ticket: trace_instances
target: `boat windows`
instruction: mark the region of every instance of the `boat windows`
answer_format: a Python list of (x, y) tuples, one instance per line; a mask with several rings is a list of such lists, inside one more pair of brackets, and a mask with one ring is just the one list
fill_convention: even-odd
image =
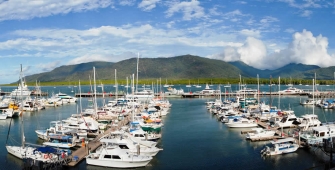
[(325, 136), (325, 132), (321, 132), (320, 134), (320, 138), (321, 137)]
[[(112, 157), (111, 155), (104, 155), (104, 158), (109, 159), (113, 158)], [(113, 156), (114, 156), (114, 155), (113, 154)]]
[(122, 159), (117, 155), (112, 155), (112, 159)]
[(122, 149), (130, 149), (125, 145), (120, 145), (118, 146)]

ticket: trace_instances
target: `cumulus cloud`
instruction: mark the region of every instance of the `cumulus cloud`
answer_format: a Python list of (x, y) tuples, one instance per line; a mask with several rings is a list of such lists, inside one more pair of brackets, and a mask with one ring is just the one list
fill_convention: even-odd
[(166, 16), (169, 17), (173, 16), (174, 14), (179, 12), (183, 13), (183, 20), (190, 20), (194, 18), (200, 18), (204, 16), (205, 15), (204, 10), (204, 8), (200, 6), (200, 2), (196, 0), (192, 0), (188, 2), (185, 1), (181, 2), (174, 2), (170, 3), (170, 5), (167, 11), (166, 12)]
[(244, 29), (238, 32), (240, 33), (240, 34), (248, 37), (252, 37), (259, 38), (260, 36), (260, 31), (258, 30), (254, 30)]
[(61, 65), (61, 61), (57, 60), (55, 61), (53, 61), (48, 63), (38, 64), (37, 67), (41, 69), (41, 70), (45, 72), (53, 70), (55, 68), (60, 66)]
[(14, 20), (18, 19), (21, 20), (25, 20), (37, 17), (43, 17), (60, 14), (66, 14), (72, 12), (79, 12), (92, 10), (100, 8), (105, 8), (112, 5), (112, 0), (75, 0), (77, 1), (59, 0), (56, 1), (52, 0), (45, 0), (41, 1), (31, 0), (10, 0), (4, 1), (0, 4), (0, 21), (7, 20)]
[(138, 6), (138, 7), (144, 11), (150, 11), (156, 7), (156, 3), (157, 3), (161, 0), (142, 0), (141, 4), (140, 2)]
[(119, 3), (120, 5), (125, 6), (133, 6), (135, 4), (136, 0), (120, 0)]
[[(248, 37), (242, 46), (238, 47), (226, 47), (222, 53), (216, 54), (208, 57), (212, 58), (221, 59), (225, 61), (235, 61), (240, 60), (247, 64), (256, 68), (263, 69), (275, 69), (286, 65), (290, 63), (299, 63), (313, 65), (317, 65), (322, 67), (326, 67), (335, 65), (335, 59), (334, 61), (335, 54), (328, 54), (328, 39), (322, 35), (314, 36), (311, 31), (303, 30), (302, 32), (298, 32), (294, 33), (292, 37), (292, 41), (286, 48), (279, 50), (275, 50), (275, 52), (268, 54), (268, 50), (264, 43), (260, 40), (252, 37)], [(276, 44), (270, 44), (268, 47), (276, 46)]]
[(313, 12), (310, 10), (303, 10), (301, 14), (302, 17), (309, 17)]

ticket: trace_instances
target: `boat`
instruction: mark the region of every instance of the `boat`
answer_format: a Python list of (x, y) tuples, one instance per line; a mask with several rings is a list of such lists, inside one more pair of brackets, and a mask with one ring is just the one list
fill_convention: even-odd
[(231, 87), (231, 83), (230, 85), (228, 81), (228, 84), (223, 86), (226, 88), (230, 88)]
[(259, 125), (253, 120), (248, 119), (246, 118), (235, 118), (233, 119), (229, 119), (229, 120), (226, 124), (228, 127), (233, 128), (239, 128), (252, 127), (256, 127)]
[(295, 95), (305, 92), (303, 90), (296, 88), (292, 86), (288, 87), (287, 89), (280, 91), (278, 91), (278, 93), (286, 95)]
[(132, 154), (128, 152), (123, 150), (119, 147), (116, 144), (114, 148), (110, 148), (108, 149), (103, 146), (97, 149), (97, 151), (86, 156), (86, 164), (90, 165), (106, 167), (117, 168), (132, 168), (143, 167), (145, 166), (153, 159), (152, 156), (145, 156), (138, 154)]
[(24, 80), (17, 88), (12, 91), (10, 95), (13, 97), (18, 96), (24, 96), (22, 97), (30, 96), (31, 94), (31, 92), (25, 82)]
[(247, 139), (251, 139), (251, 140), (255, 139), (266, 138), (273, 137), (275, 135), (275, 131), (267, 129), (259, 128), (252, 128), (251, 130), (255, 132), (248, 132), (246, 136)]
[(302, 105), (315, 105), (316, 103), (316, 101), (312, 99), (307, 99), (302, 102), (299, 103)]
[(4, 120), (7, 119), (7, 114), (6, 113), (1, 111), (0, 116), (0, 120)]
[(321, 124), (320, 120), (319, 120), (317, 115), (311, 114), (305, 114), (304, 116), (303, 114), (299, 120), (300, 124), (298, 126), (302, 128), (306, 128), (306, 129), (311, 126), (320, 126)]
[(295, 152), (299, 147), (299, 145), (295, 143), (295, 138), (289, 137), (291, 138), (280, 139), (271, 141), (271, 147), (267, 146), (261, 152), (262, 155), (269, 155), (267, 156), (276, 155), (290, 153)]
[(245, 88), (242, 89), (236, 92), (239, 93), (247, 93), (247, 94), (251, 93), (255, 93), (255, 94), (259, 91), (257, 89)]
[(49, 139), (45, 142), (43, 142), (43, 145), (48, 146), (59, 148), (66, 148), (68, 149), (73, 147), (76, 146), (76, 136), (64, 135), (49, 135), (48, 138)]
[[(26, 145), (23, 126), (23, 118), (21, 118), (21, 145), (18, 146), (14, 145), (10, 145), (6, 142), (6, 149), (9, 154), (11, 154), (16, 157), (22, 159), (31, 159), (35, 161), (48, 162), (58, 161), (60, 159), (57, 154), (58, 150), (48, 147), (40, 147), (26, 146)], [(23, 85), (22, 76), (22, 67), (21, 65), (21, 69), (20, 78), (21, 86)], [(20, 96), (22, 103), (23, 99), (22, 96)], [(22, 107), (21, 105), (20, 112), (22, 112)], [(23, 94), (23, 91), (20, 93)], [(8, 134), (10, 133), (9, 131)]]
[(72, 96), (70, 96), (64, 93), (59, 92), (60, 93), (56, 94), (56, 97), (62, 99), (63, 103), (75, 103), (77, 100), (77, 98)]
[(43, 139), (44, 140), (48, 140), (50, 134), (51, 135), (63, 135), (73, 133), (76, 131), (73, 129), (65, 128), (65, 123), (64, 125), (62, 121), (52, 121), (48, 124), (50, 124), (50, 127), (48, 129), (44, 130), (35, 130), (35, 132), (39, 138)]
[(188, 85), (185, 86), (189, 88), (192, 87), (190, 83), (190, 80)]
[(321, 146), (323, 142), (324, 139), (329, 139), (335, 137), (335, 124), (331, 124), (329, 123), (318, 127), (313, 127), (308, 131), (306, 131), (300, 132), (299, 136), (301, 140), (302, 141), (309, 145), (317, 145)]
[(211, 88), (210, 88), (208, 84), (206, 84), (205, 89), (204, 88), (201, 92), (200, 90), (200, 94), (220, 94), (220, 91), (219, 90), (215, 90)]
[(298, 120), (294, 113), (288, 112), (283, 112), (282, 117), (279, 122), (274, 122), (275, 125), (274, 126), (279, 128), (283, 128), (290, 127), (294, 125), (300, 124), (300, 122), (298, 122)]

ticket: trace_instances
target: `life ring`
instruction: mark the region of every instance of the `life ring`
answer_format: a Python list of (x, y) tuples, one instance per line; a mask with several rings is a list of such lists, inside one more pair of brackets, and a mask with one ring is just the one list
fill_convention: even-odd
[(44, 156), (44, 159), (48, 159), (49, 157), (46, 153)]
[(49, 154), (48, 158), (49, 156), (50, 160), (52, 158), (52, 154)]

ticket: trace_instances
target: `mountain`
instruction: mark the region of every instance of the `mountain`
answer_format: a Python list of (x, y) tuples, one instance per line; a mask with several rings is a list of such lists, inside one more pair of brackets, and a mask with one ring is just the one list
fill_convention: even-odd
[[(307, 79), (313, 79), (316, 72), (318, 79), (333, 79), (333, 74), (335, 67), (321, 68), (318, 66), (312, 65), (296, 64), (292, 63), (280, 68), (273, 70), (261, 70), (248, 65), (240, 61), (232, 62), (227, 62), (220, 60), (206, 58), (190, 55), (184, 55), (168, 58), (139, 58), (139, 79), (156, 79), (160, 78), (167, 79), (187, 79), (210, 78), (238, 78), (238, 76), (255, 78), (258, 73), (260, 78), (278, 77), (279, 76), (288, 78)], [(83, 63), (75, 65), (69, 65), (61, 66), (49, 72), (42, 73), (28, 76), (25, 77), (26, 81), (33, 82), (37, 80), (43, 82), (47, 82), (88, 80), (92, 75), (93, 65), (96, 69), (96, 80), (114, 80), (115, 74), (115, 68), (117, 71), (117, 77), (120, 79), (124, 79), (136, 73), (137, 58), (133, 58), (114, 63), (110, 62), (95, 62)]]

